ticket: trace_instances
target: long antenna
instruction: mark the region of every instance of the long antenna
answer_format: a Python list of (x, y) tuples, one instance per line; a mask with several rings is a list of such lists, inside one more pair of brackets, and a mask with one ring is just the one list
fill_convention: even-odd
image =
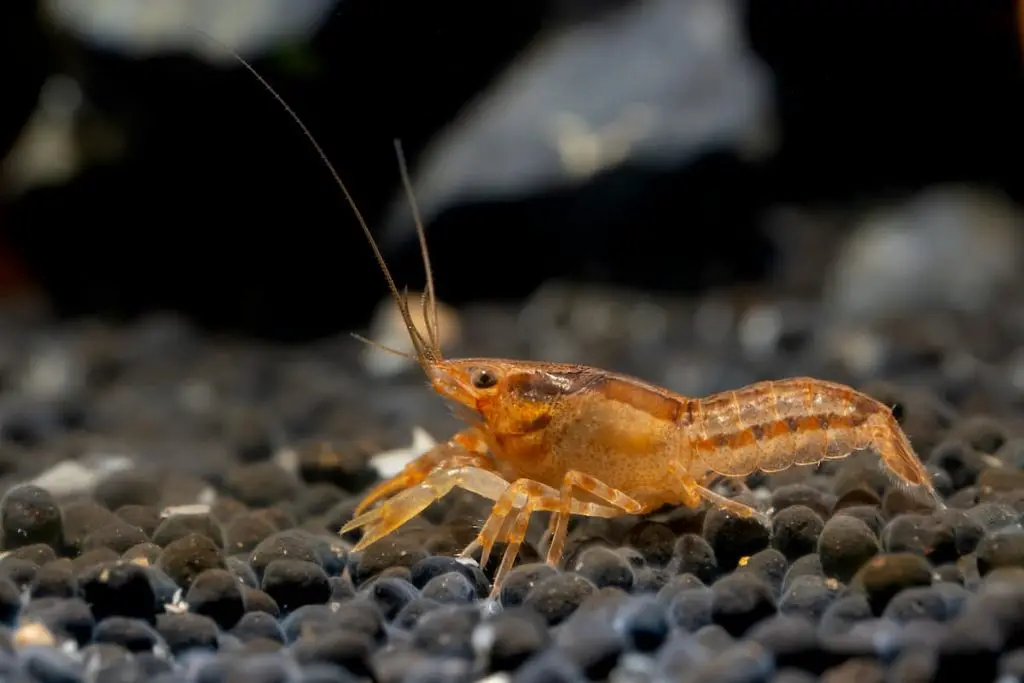
[[(440, 351), (430, 330), (430, 322), (427, 323), (431, 342), (426, 341), (413, 322), (409, 309), (407, 298), (400, 293), (365, 219), (342, 179), (325, 152), (312, 133), (294, 110), (270, 84), (248, 61), (229, 46), (198, 27), (192, 26), (193, 29), (221, 47), (235, 58), (279, 103), (309, 141), (339, 187), (353, 212), (371, 247), (399, 309), (417, 353), (417, 358), (426, 371), (428, 364), (440, 360)], [(426, 257), (425, 240), (422, 227), (418, 222), (418, 230), (421, 240), (421, 247)], [(400, 166), (407, 183), (404, 160), (400, 154)], [(433, 284), (428, 281), (429, 297), (433, 300)], [(418, 210), (413, 206), (414, 215), (418, 216)], [(401, 147), (396, 143), (396, 148), (400, 153)], [(429, 275), (429, 262), (426, 266)], [(436, 323), (436, 304), (434, 311)]]

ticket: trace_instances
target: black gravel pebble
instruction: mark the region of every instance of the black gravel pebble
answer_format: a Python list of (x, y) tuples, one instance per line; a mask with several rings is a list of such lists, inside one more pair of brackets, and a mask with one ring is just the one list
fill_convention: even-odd
[(444, 606), (424, 614), (413, 629), (412, 642), (418, 648), (434, 656), (450, 656), (470, 659), (473, 655), (472, 633), (481, 620), (480, 611), (473, 606)]
[(525, 660), (535, 653), (543, 650), (549, 645), (551, 638), (546, 621), (532, 610), (521, 608), (513, 608), (506, 611), (492, 619), (475, 627), (471, 640), (486, 663), (489, 672), (513, 671)]
[(880, 552), (879, 542), (868, 526), (857, 518), (844, 514), (832, 518), (825, 525), (818, 540), (818, 554), (825, 576), (833, 577), (846, 584), (865, 563)]
[(36, 622), (45, 625), (54, 635), (75, 641), (79, 646), (84, 646), (92, 639), (96, 624), (95, 613), (86, 602), (78, 598), (44, 598), (29, 602), (19, 616), (19, 621), (23, 624)]
[(835, 502), (834, 496), (806, 484), (790, 484), (777, 487), (772, 493), (771, 506), (778, 513), (792, 506), (798, 505), (809, 508), (822, 517), (826, 517), (830, 514)]
[(219, 630), (216, 623), (208, 617), (202, 615), (187, 613), (168, 613), (160, 614), (156, 621), (156, 629), (173, 654), (180, 654), (191, 649), (215, 650), (218, 645)]
[(980, 453), (964, 440), (954, 439), (942, 442), (931, 452), (927, 459), (928, 464), (940, 468), (949, 475), (953, 487), (957, 490), (963, 489), (974, 484), (984, 466), (984, 462)]
[(688, 533), (680, 537), (675, 546), (671, 567), (678, 574), (691, 574), (706, 584), (712, 583), (719, 573), (718, 562), (714, 549), (702, 536), (696, 534)]
[(99, 621), (111, 616), (132, 617), (151, 622), (155, 619), (159, 607), (151, 579), (145, 568), (131, 563), (113, 562), (93, 566), (81, 574), (78, 581), (83, 598), (89, 603), (95, 616)]
[(1014, 530), (1007, 530), (988, 535), (980, 541), (976, 549), (978, 571), (983, 576), (995, 569), (1006, 567), (1024, 567), (1024, 531)]
[(252, 508), (270, 507), (279, 502), (293, 500), (300, 490), (300, 483), (292, 474), (273, 462), (267, 461), (237, 467), (228, 473), (224, 485), (225, 490), (240, 502)]
[(419, 592), (413, 584), (401, 578), (391, 577), (382, 577), (372, 581), (366, 590), (370, 599), (376, 604), (388, 621), (392, 620), (411, 602), (420, 597)]
[(30, 590), (32, 598), (57, 597), (72, 597), (78, 594), (79, 584), (72, 567), (71, 561), (63, 558), (41, 565), (35, 575)]
[(771, 546), (779, 550), (790, 562), (802, 556), (816, 551), (818, 538), (824, 527), (824, 522), (819, 514), (805, 505), (794, 504), (776, 513), (773, 517), (773, 526)]
[(753, 574), (770, 586), (776, 596), (781, 592), (782, 584), (789, 567), (787, 560), (779, 551), (772, 548), (767, 548), (748, 558), (741, 559), (740, 566), (736, 570)]
[(742, 557), (752, 555), (767, 547), (770, 541), (770, 530), (756, 518), (735, 516), (720, 508), (710, 509), (705, 518), (702, 534), (713, 550), (719, 569), (723, 571), (730, 571), (735, 568)]
[(689, 632), (694, 632), (712, 623), (713, 615), (713, 594), (711, 589), (704, 586), (678, 592), (672, 599), (667, 608), (667, 617), (670, 623), (679, 628)]
[(869, 561), (858, 571), (853, 580), (854, 585), (865, 592), (873, 612), (877, 616), (881, 615), (892, 598), (904, 589), (921, 586), (930, 586), (933, 581), (933, 571), (928, 562), (919, 556), (909, 553), (895, 553), (876, 556)]
[(432, 579), (422, 588), (422, 596), (440, 603), (451, 604), (459, 604), (472, 602), (478, 597), (476, 587), (462, 572), (450, 572)]
[(761, 620), (775, 614), (777, 609), (775, 599), (769, 586), (756, 575), (748, 573), (736, 573), (718, 580), (711, 588), (713, 597), (712, 606), (712, 621), (723, 628), (734, 637), (739, 637)]
[(278, 619), (271, 615), (260, 611), (246, 612), (231, 629), (231, 634), (244, 642), (256, 639), (269, 639), (283, 644), (286, 640)]
[(193, 533), (201, 535), (212, 541), (219, 547), (223, 547), (223, 536), (220, 525), (208, 514), (176, 514), (163, 519), (152, 534), (152, 542), (159, 546), (164, 547)]
[(311, 664), (328, 663), (336, 665), (358, 677), (366, 677), (371, 675), (370, 660), (373, 649), (373, 640), (366, 634), (345, 629), (338, 629), (319, 634), (314, 637), (302, 637), (291, 646), (291, 653), (299, 664)]
[(230, 629), (245, 615), (245, 606), (241, 583), (231, 571), (220, 569), (209, 569), (199, 574), (192, 583), (184, 597), (191, 612), (211, 618), (221, 629)]
[(165, 645), (161, 636), (152, 626), (142, 620), (126, 617), (114, 616), (102, 620), (97, 623), (94, 634), (94, 643), (106, 643), (118, 645), (133, 653), (150, 652), (158, 645)]
[(191, 533), (168, 544), (160, 555), (157, 566), (162, 570), (181, 588), (187, 589), (198, 575), (209, 569), (225, 569), (225, 564), (220, 550), (212, 540), (200, 534)]
[(585, 578), (599, 588), (616, 587), (628, 591), (633, 587), (635, 577), (633, 568), (623, 556), (607, 547), (599, 546), (592, 546), (582, 552), (573, 568), (576, 573)]
[(91, 532), (84, 538), (82, 546), (84, 551), (100, 548), (107, 548), (119, 554), (123, 554), (136, 545), (147, 543), (149, 539), (143, 530), (128, 523), (120, 520), (105, 525)]
[(270, 562), (263, 573), (262, 590), (274, 600), (283, 612), (288, 612), (305, 605), (326, 603), (331, 597), (331, 588), (326, 574), (318, 563), (295, 559), (279, 559)]
[(13, 549), (40, 543), (56, 547), (60, 545), (64, 529), (61, 511), (53, 497), (48, 491), (37, 486), (27, 484), (12, 488), (5, 493), (0, 503), (0, 530), (4, 549)]
[(779, 602), (778, 609), (783, 614), (801, 616), (814, 622), (818, 621), (835, 598), (839, 584), (833, 580), (814, 575), (803, 575), (795, 578), (788, 585)]
[(536, 585), (542, 581), (558, 574), (558, 570), (551, 566), (544, 563), (526, 563), (513, 568), (506, 577), (501, 587), (500, 596), (501, 603), (505, 608), (521, 605), (525, 602), (527, 597)]
[(587, 597), (598, 590), (593, 583), (578, 575), (571, 573), (558, 573), (539, 580), (528, 594), (523, 604), (539, 613), (551, 626), (560, 623), (571, 615)]
[(150, 539), (162, 520), (160, 509), (154, 505), (140, 504), (127, 504), (114, 509), (114, 514), (121, 520), (131, 525), (140, 528)]

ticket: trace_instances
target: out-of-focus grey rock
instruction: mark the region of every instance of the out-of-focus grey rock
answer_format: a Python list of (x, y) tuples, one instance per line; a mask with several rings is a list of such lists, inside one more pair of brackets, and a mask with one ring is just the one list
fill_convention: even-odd
[(46, 0), (44, 5), (54, 22), (97, 47), (140, 56), (156, 53), (186, 50), (212, 63), (226, 63), (233, 58), (220, 46), (213, 44), (196, 29), (204, 31), (244, 56), (260, 52), (285, 41), (299, 39), (315, 31), (337, 4), (337, 0), (171, 0)]
[[(426, 222), (450, 204), (522, 195), (538, 189), (561, 189), (584, 182), (597, 173), (626, 162), (678, 168), (708, 151), (733, 150), (754, 158), (773, 149), (773, 111), (767, 71), (746, 44), (742, 28), (740, 0), (639, 0), (594, 20), (562, 28), (537, 40), (516, 62), (425, 151), (412, 182)], [(405, 195), (395, 199), (382, 239), (391, 244), (404, 239), (411, 224)]]
[(1002, 289), (1018, 278), (1024, 255), (1024, 221), (1019, 210), (1005, 197), (994, 191), (959, 185), (944, 185), (932, 188), (902, 204), (876, 212), (864, 219), (841, 249), (831, 278), (826, 287), (826, 308), (835, 320), (867, 322), (889, 318), (913, 311), (937, 310), (976, 311), (990, 304)]

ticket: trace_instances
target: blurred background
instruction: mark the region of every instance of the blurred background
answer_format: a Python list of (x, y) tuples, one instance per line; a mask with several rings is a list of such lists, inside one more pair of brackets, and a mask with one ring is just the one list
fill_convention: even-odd
[[(1024, 408), (1024, 172), (1024, 17), (1016, 0), (822, 3), (798, 0), (539, 0), (495, 6), (459, 0), (439, 4), (360, 0), (41, 0), (0, 3), (0, 159), (0, 477), (21, 478), (86, 457), (142, 452), (206, 473), (215, 463), (260, 461), (303, 439), (378, 437), (375, 448), (403, 448), (417, 424), (439, 439), (456, 426), (414, 367), (353, 341), (351, 329), (400, 348), (409, 344), (356, 218), (299, 127), (230, 51), (249, 59), (311, 129), (365, 214), (400, 284), (422, 289), (424, 271), (392, 141), (401, 140), (432, 251), (446, 352), (586, 363), (635, 375), (693, 397), (767, 378), (809, 374), (854, 384), (895, 406), (922, 454), (936, 442), (936, 414), (876, 382), (919, 388), (960, 412), (1003, 414), (1014, 429)], [(85, 481), (77, 468), (62, 481)]]
[[(640, 371), (651, 356), (644, 345), (670, 339), (675, 325), (714, 351), (727, 336), (753, 356), (813, 338), (833, 340), (826, 360), (842, 357), (845, 370), (877, 371), (884, 344), (862, 331), (877, 323), (894, 324), (934, 312), (970, 316), (1016, 301), (1021, 283), (1024, 114), (1021, 6), (1013, 0), (962, 0), (928, 5), (871, 1), (825, 5), (797, 0), (539, 0), (495, 7), (457, 0), (437, 5), (374, 0), (42, 0), (0, 5), (4, 105), (0, 110), (0, 276), (5, 297), (61, 317), (128, 320), (163, 311), (210, 330), (291, 342), (321, 339), (374, 323), (386, 337), (385, 285), (353, 215), (322, 162), (279, 104), (220, 44), (242, 53), (309, 125), (371, 225), (399, 282), (418, 290), (424, 278), (409, 206), (402, 193), (392, 140), (401, 139), (430, 241), (440, 299), (461, 311), (477, 306), (483, 317), (451, 321), (451, 335), (479, 350), (510, 337), (487, 306), (513, 307), (522, 351), (547, 359), (614, 362), (614, 355), (586, 352), (577, 341), (629, 337), (627, 368)], [(698, 391), (727, 381), (700, 382), (688, 376), (675, 383)], [(945, 331), (923, 345), (948, 343)]]

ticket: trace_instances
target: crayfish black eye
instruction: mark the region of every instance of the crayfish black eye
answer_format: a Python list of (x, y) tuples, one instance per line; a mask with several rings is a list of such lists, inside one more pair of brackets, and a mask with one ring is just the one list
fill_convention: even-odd
[(480, 389), (487, 389), (496, 385), (498, 380), (495, 374), (485, 369), (478, 369), (473, 372), (472, 381), (474, 387)]

